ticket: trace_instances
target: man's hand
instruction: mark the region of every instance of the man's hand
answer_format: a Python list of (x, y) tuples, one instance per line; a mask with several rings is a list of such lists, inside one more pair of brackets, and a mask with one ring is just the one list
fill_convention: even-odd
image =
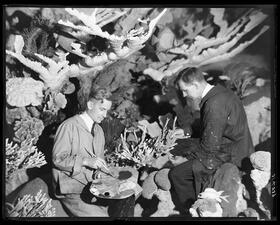
[(108, 171), (108, 168), (106, 163), (102, 158), (98, 157), (94, 157), (92, 158), (85, 158), (83, 162), (83, 165), (94, 169), (99, 169), (97, 168), (104, 169), (105, 167), (105, 171)]
[(176, 129), (172, 135), (172, 137), (176, 137), (177, 139), (181, 139), (189, 137), (190, 136), (186, 136), (183, 129), (179, 128), (177, 129)]

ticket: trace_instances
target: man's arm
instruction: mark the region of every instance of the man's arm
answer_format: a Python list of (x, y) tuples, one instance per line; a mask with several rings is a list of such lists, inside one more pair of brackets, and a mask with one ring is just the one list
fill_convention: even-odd
[(205, 104), (204, 111), (203, 109), (202, 122), (202, 134), (200, 144), (202, 150), (208, 153), (214, 153), (219, 151), (221, 146), (223, 134), (227, 123), (228, 114), (227, 112), (226, 105), (222, 104), (216, 100)]
[[(102, 168), (107, 168), (105, 161), (99, 157), (84, 157), (79, 154), (80, 149), (71, 149), (73, 148), (72, 144), (74, 136), (73, 132), (74, 126), (70, 123), (66, 124), (62, 124), (57, 130), (55, 138), (55, 142), (52, 154), (52, 162), (56, 168), (67, 173), (71, 176), (74, 176), (80, 173), (83, 166), (85, 166), (93, 169)], [(73, 154), (76, 150), (77, 154)]]
[(78, 154), (73, 155), (72, 153), (73, 149), (72, 150), (73, 132), (73, 125), (69, 123), (65, 123), (65, 124), (60, 125), (56, 133), (55, 138), (54, 145), (52, 153), (52, 160), (54, 167), (62, 171), (67, 172), (71, 175), (75, 175), (79, 173), (80, 173), (84, 158), (82, 157)]
[(222, 140), (228, 117), (228, 111), (226, 108), (227, 106), (216, 99), (215, 100), (207, 103), (204, 108), (202, 114), (202, 134), (199, 145), (199, 151), (198, 155), (204, 165), (209, 169), (214, 169), (221, 163), (219, 155), (225, 158), (224, 153), (220, 152), (221, 148)]

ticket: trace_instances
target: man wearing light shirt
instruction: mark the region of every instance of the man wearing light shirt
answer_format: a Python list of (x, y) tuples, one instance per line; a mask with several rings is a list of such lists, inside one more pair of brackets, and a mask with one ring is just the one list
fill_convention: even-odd
[[(192, 203), (196, 200), (196, 196), (205, 188), (211, 176), (223, 163), (230, 162), (236, 165), (242, 170), (242, 161), (251, 154), (254, 150), (252, 141), (248, 126), (246, 114), (241, 101), (233, 92), (220, 85), (213, 86), (207, 83), (204, 78), (202, 71), (197, 68), (187, 68), (179, 73), (177, 79), (177, 83), (184, 96), (193, 99), (201, 99), (200, 103), (201, 137), (197, 138), (179, 139), (176, 146), (170, 152), (170, 159), (175, 166), (170, 171), (169, 175), (172, 185), (172, 189), (178, 200), (178, 209), (181, 209), (183, 213), (187, 213)], [(183, 129), (178, 129), (177, 134), (179, 136), (183, 134)]]
[(94, 171), (99, 168), (106, 168), (106, 164), (104, 160), (104, 151), (105, 139), (103, 130), (99, 124), (106, 116), (108, 111), (111, 107), (112, 103), (109, 99), (112, 94), (104, 88), (97, 87), (91, 91), (87, 103), (87, 107), (86, 111), (79, 115), (76, 115), (64, 121), (59, 127), (56, 133), (54, 145), (52, 153), (52, 162), (53, 164), (52, 171), (54, 194), (72, 215), (80, 217), (104, 217), (108, 216), (108, 206), (98, 203), (98, 201), (94, 203), (90, 202), (83, 198), (83, 194), (91, 181), (92, 181)]

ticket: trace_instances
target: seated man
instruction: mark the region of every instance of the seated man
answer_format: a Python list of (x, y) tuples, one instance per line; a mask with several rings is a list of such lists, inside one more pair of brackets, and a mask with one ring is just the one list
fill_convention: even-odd
[(100, 217), (108, 216), (107, 210), (108, 206), (98, 201), (92, 203), (90, 199), (86, 199), (91, 196), (88, 190), (88, 185), (92, 178), (94, 170), (98, 168), (106, 168), (106, 164), (104, 160), (104, 148), (105, 140), (103, 131), (100, 125), (98, 125), (106, 116), (108, 111), (111, 107), (112, 103), (109, 99), (111, 93), (104, 88), (97, 88), (91, 91), (87, 104), (87, 109), (83, 113), (74, 116), (64, 121), (59, 127), (56, 133), (54, 145), (52, 153), (52, 162), (53, 164), (52, 171), (54, 194), (61, 202), (74, 216)]
[[(203, 185), (207, 184), (207, 181), (220, 165), (226, 162), (231, 162), (241, 168), (241, 161), (250, 155), (254, 150), (252, 141), (247, 122), (247, 118), (241, 101), (233, 92), (220, 85), (215, 86), (211, 85), (206, 82), (202, 73), (198, 68), (187, 68), (179, 73), (177, 80), (179, 87), (182, 92), (184, 97), (188, 96), (193, 99), (201, 99), (200, 103), (201, 137), (198, 139), (191, 138), (178, 140), (174, 149), (170, 151), (172, 160), (176, 166), (172, 168), (169, 174), (170, 179), (179, 203), (181, 203), (181, 207), (185, 213), (191, 205), (196, 199), (196, 197), (202, 190)], [(178, 135), (182, 135), (183, 130), (178, 130)], [(180, 163), (176, 162), (179, 157)], [(182, 160), (182, 157), (188, 160)]]

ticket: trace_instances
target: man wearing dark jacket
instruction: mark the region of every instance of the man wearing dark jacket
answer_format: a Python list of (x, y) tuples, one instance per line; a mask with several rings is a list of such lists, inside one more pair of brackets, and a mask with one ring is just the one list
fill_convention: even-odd
[[(172, 157), (175, 165), (171, 170), (169, 175), (174, 191), (177, 196), (182, 208), (188, 209), (195, 200), (197, 195), (202, 191), (204, 185), (209, 181), (209, 177), (213, 174), (220, 165), (226, 162), (230, 162), (236, 165), (241, 169), (242, 160), (249, 156), (254, 150), (252, 141), (247, 122), (247, 118), (242, 103), (234, 93), (220, 85), (215, 86), (211, 85), (206, 82), (202, 73), (198, 68), (187, 68), (179, 73), (177, 81), (179, 87), (182, 92), (184, 97), (189, 97), (193, 99), (201, 99), (200, 105), (201, 133), (201, 137), (197, 139), (192, 138), (179, 140), (174, 149), (170, 151)], [(184, 158), (185, 160), (179, 160), (181, 164), (177, 165), (175, 158)], [(178, 130), (178, 135), (182, 132), (184, 130)]]

